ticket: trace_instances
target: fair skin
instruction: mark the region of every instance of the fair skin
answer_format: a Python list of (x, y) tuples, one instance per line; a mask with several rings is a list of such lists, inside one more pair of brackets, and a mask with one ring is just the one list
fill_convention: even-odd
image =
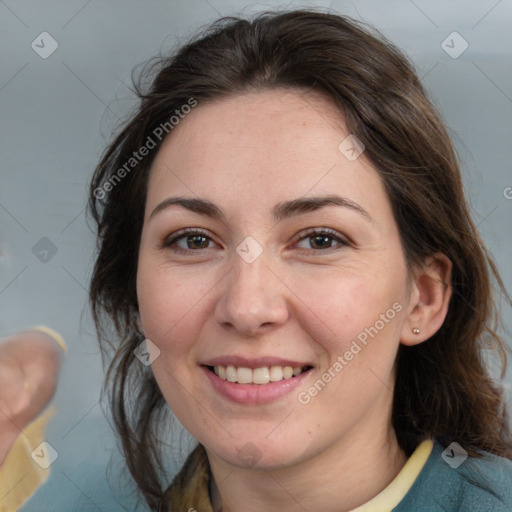
[[(449, 282), (450, 262), (438, 253), (409, 275), (396, 223), (380, 177), (363, 154), (352, 162), (337, 148), (348, 134), (339, 114), (328, 100), (312, 92), (275, 90), (247, 93), (207, 104), (199, 104), (173, 131), (160, 148), (151, 169), (138, 263), (137, 285), (142, 331), (161, 351), (151, 368), (169, 406), (188, 430), (206, 449), (214, 478), (213, 501), (227, 512), (322, 510), (328, 512), (348, 511), (372, 498), (388, 485), (407, 461), (390, 424), (396, 354), (400, 343), (412, 345), (426, 340), (439, 329), (446, 315), (451, 290), (442, 282)], [(218, 392), (204, 363), (234, 355), (249, 360), (272, 357), (301, 362), (311, 367), (293, 390), (265, 403), (239, 403)], [(352, 341), (398, 302), (400, 309), (307, 405), (298, 400), (299, 393), (306, 391), (350, 348)], [(272, 215), (276, 204), (334, 195), (350, 200), (350, 206), (325, 204), (309, 211), (291, 211), (277, 219)], [(168, 198), (177, 196), (207, 200), (224, 212), (222, 219), (195, 212), (178, 204), (157, 207)], [(263, 252), (249, 263), (235, 249), (249, 235), (257, 241)], [(200, 228), (205, 234), (181, 238), (168, 247), (161, 243), (183, 228)], [(303, 230), (328, 228), (335, 233), (324, 238)]]
[(35, 330), (26, 330), (17, 333), (0, 341), (0, 466), (2, 465), (15, 442), (18, 437), (23, 434), (23, 429), (31, 423), (39, 415), (55, 393), (60, 365), (62, 360), (62, 350), (54, 339), (46, 333)]

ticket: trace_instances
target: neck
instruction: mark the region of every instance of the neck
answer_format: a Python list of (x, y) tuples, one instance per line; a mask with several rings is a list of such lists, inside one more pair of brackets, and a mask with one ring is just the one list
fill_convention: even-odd
[(284, 468), (275, 469), (269, 468), (250, 469), (234, 467), (208, 452), (213, 478), (211, 490), (213, 511), (234, 512), (254, 512), (264, 510), (271, 512), (286, 510), (292, 512), (302, 512), (306, 510), (321, 510), (327, 512), (347, 512), (370, 500), (380, 492), (392, 481), (402, 468), (406, 461), (406, 457), (399, 446), (389, 418), (379, 422), (367, 417), (366, 426), (357, 425), (339, 441), (314, 457)]

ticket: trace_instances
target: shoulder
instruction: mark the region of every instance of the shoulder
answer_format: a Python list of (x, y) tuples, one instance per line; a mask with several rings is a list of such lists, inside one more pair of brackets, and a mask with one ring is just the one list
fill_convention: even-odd
[(449, 446), (446, 451), (439, 443), (434, 442), (433, 450), (423, 469), (412, 487), (399, 505), (392, 512), (403, 512), (412, 510), (433, 512), (437, 511), (478, 512), (512, 512), (512, 461), (487, 453), (482, 453), (481, 457), (466, 457), (465, 451), (452, 451)]
[(508, 459), (485, 453), (480, 458), (469, 457), (460, 467), (459, 475), (461, 480), (461, 486), (463, 493), (461, 497), (466, 507), (460, 510), (470, 510), (474, 500), (479, 500), (482, 504), (481, 510), (503, 511), (512, 512), (512, 461)]

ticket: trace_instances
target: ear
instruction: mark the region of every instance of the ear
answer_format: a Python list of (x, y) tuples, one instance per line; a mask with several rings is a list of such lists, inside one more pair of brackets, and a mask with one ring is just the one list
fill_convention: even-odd
[(412, 287), (410, 310), (404, 324), (400, 339), (402, 344), (411, 346), (416, 345), (432, 337), (441, 327), (446, 317), (452, 292), (451, 281), (452, 262), (443, 254), (437, 253), (427, 259), (422, 267), (417, 269)]

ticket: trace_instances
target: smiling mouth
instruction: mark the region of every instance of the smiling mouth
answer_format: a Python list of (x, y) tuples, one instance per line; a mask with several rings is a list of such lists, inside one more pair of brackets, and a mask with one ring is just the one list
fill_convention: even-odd
[(217, 375), (220, 379), (228, 381), (232, 383), (245, 384), (254, 384), (263, 385), (284, 380), (292, 379), (312, 369), (312, 366), (293, 367), (289, 366), (273, 366), (256, 368), (238, 367), (231, 365), (225, 366), (217, 365), (215, 366), (207, 366), (208, 370)]

